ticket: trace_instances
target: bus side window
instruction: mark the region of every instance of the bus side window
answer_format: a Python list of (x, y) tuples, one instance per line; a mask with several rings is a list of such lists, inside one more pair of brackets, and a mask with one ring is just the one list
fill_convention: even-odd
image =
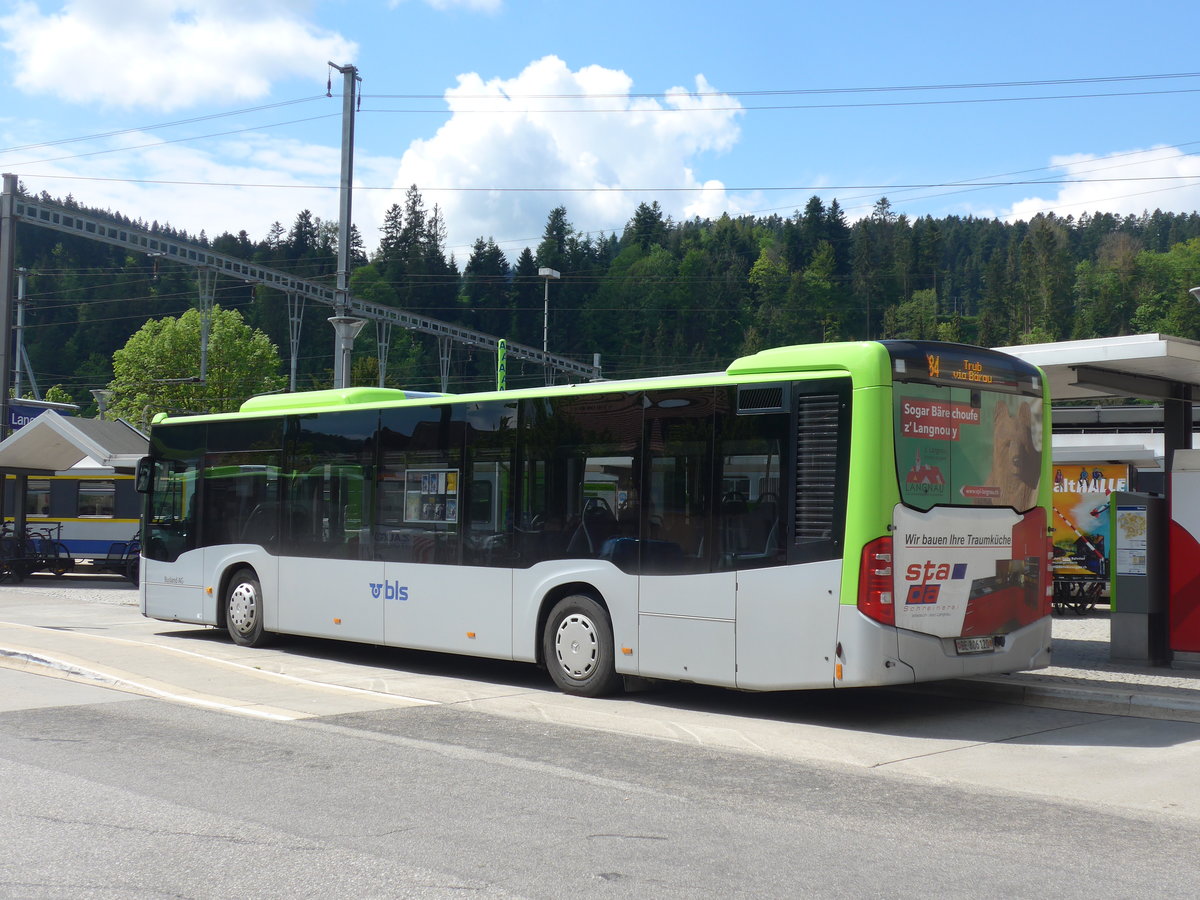
[(462, 450), (465, 428), (463, 407), (437, 406), (433, 407), (388, 409), (381, 412), (379, 432), (379, 469), (373, 485), (377, 513), (374, 530), (374, 558), (390, 561), (458, 565), (462, 560), (462, 530), (470, 515), (462, 505), (466, 498)]
[(638, 503), (636, 459), (641, 447), (642, 393), (635, 391), (522, 401), (520, 440), (522, 467), (516, 537), (521, 565), (531, 565), (542, 560), (579, 557), (596, 559), (605, 553), (605, 542), (619, 535), (637, 536), (636, 520), (631, 513)]
[(374, 447), (379, 421), (379, 412), (369, 409), (347, 409), (297, 416), (288, 420), (289, 464), (284, 474), (286, 501), (281, 526), (284, 553), (328, 558), (370, 558), (374, 478)]
[(183, 553), (198, 546), (195, 523), (198, 505), (196, 493), (199, 482), (197, 462), (193, 460), (163, 460), (155, 460), (151, 491), (148, 496), (147, 533), (143, 535), (143, 553), (150, 559), (172, 563)]
[(490, 400), (469, 406), (465, 412), (467, 427), (465, 433), (467, 478), (465, 495), (462, 499), (463, 529), (463, 563), (470, 565), (510, 567), (518, 563), (514, 541), (514, 504), (516, 500), (514, 486), (514, 464), (517, 436), (517, 403), (509, 400)]
[(276, 549), (279, 489), (279, 454), (275, 452), (251, 452), (209, 454), (205, 459), (201, 537), (204, 546), (241, 543), (259, 544), (270, 550)]
[(642, 532), (640, 571), (644, 574), (679, 574), (709, 572), (711, 563), (713, 426), (716, 396), (712, 387), (647, 391), (644, 446), (650, 455), (647, 483), (643, 492), (644, 520)]
[(723, 569), (739, 569), (781, 565), (787, 562), (787, 511), (777, 488), (785, 479), (784, 462), (790, 443), (787, 439), (790, 417), (785, 411), (739, 416), (732, 399), (718, 414), (717, 449), (718, 480), (722, 493), (717, 510), (716, 540), (718, 545), (717, 566)]

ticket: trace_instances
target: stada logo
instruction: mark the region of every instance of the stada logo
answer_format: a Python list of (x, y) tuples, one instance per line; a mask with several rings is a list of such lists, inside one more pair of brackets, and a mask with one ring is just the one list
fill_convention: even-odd
[(380, 583), (369, 583), (373, 599), (378, 599), (382, 596), (386, 600), (392, 600), (407, 601), (409, 598), (407, 586), (403, 586), (397, 581)]

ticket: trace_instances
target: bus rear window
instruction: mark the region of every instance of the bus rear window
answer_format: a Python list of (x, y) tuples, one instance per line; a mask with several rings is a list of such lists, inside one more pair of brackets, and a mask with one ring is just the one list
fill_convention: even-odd
[(901, 498), (905, 504), (923, 510), (938, 505), (1008, 506), (1022, 512), (1037, 504), (1042, 467), (1042, 399), (1013, 393), (899, 381), (894, 385), (896, 458)]

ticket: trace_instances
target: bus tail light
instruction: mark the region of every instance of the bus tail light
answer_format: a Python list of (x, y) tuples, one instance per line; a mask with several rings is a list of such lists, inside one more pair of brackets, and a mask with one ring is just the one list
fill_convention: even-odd
[(872, 541), (864, 546), (861, 560), (858, 597), (858, 608), (865, 616), (887, 625), (895, 625), (895, 607), (893, 593), (893, 570), (892, 566), (893, 540), (889, 535)]

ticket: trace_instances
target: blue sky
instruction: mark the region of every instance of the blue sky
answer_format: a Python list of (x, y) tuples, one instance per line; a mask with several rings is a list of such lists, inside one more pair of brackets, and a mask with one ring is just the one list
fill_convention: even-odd
[[(816, 193), (858, 218), (885, 194), (899, 213), (1027, 218), (1040, 211), (1133, 213), (1200, 209), (1200, 4), (1178, 0), (1135, 7), (1126, 2), (972, 4), (957, 2), (723, 2), (484, 0), (0, 0), (0, 71), (7, 99), (0, 111), (0, 165), (31, 189), (210, 235), (242, 228), (259, 240), (276, 219), (288, 228), (301, 208), (336, 220), (341, 102), (325, 96), (328, 61), (359, 66), (363, 94), (356, 135), (354, 219), (371, 249), (385, 211), (413, 182), (444, 214), (451, 249), (462, 264), (475, 237), (491, 237), (512, 254), (538, 242), (549, 210), (561, 204), (581, 232), (619, 232), (639, 202), (657, 201), (674, 218), (776, 212), (787, 216)], [(1035, 182), (1055, 182), (966, 187), (968, 181)]]

